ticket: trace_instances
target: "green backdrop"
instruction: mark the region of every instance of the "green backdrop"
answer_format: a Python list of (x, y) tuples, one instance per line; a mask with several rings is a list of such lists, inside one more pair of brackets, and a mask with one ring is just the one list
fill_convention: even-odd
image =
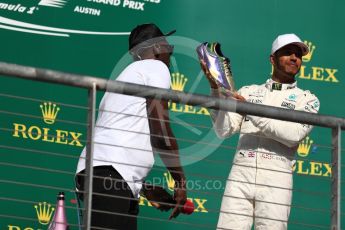
[[(171, 71), (173, 78), (172, 88), (189, 93), (209, 94), (209, 86), (201, 73), (195, 50), (196, 46), (202, 41), (217, 41), (221, 43), (223, 52), (230, 57), (237, 88), (249, 84), (261, 84), (270, 76), (269, 54), (272, 42), (279, 33), (295, 33), (308, 43), (313, 53), (306, 58), (297, 79), (300, 88), (309, 90), (319, 97), (321, 104), (320, 114), (343, 116), (345, 111), (342, 101), (344, 94), (344, 66), (342, 57), (345, 50), (344, 10), (345, 4), (342, 0), (327, 1), (317, 0), (288, 1), (276, 0), (257, 1), (251, 0), (236, 1), (232, 0), (136, 0), (0, 0), (0, 36), (1, 42), (0, 61), (51, 69), (67, 72), (113, 79), (131, 61), (127, 53), (128, 32), (139, 23), (154, 22), (166, 32), (177, 28), (177, 33), (168, 40), (176, 46)], [(87, 90), (70, 87), (29, 81), (0, 76), (0, 229), (18, 230), (47, 229), (56, 201), (56, 194), (60, 191), (66, 192), (67, 217), (72, 229), (76, 229), (77, 218), (73, 188), (73, 177), (78, 157), (86, 140)], [(170, 213), (162, 213), (154, 209), (143, 198), (140, 203), (139, 229), (215, 229), (223, 191), (237, 143), (237, 136), (224, 140), (219, 140), (212, 129), (208, 111), (203, 108), (171, 103), (170, 107), (173, 129), (179, 143), (182, 159), (189, 182), (188, 196), (195, 204), (195, 213), (190, 216), (182, 215), (172, 221), (166, 221)], [(294, 193), (289, 228), (293, 230), (312, 229), (330, 229), (330, 174), (331, 133), (329, 129), (316, 127), (298, 150), (294, 181)], [(148, 179), (166, 186), (172, 186), (173, 182), (158, 159)], [(57, 104), (54, 123), (43, 119), (48, 117), (44, 102)], [(52, 205), (43, 212), (44, 202)], [(104, 93), (99, 92), (98, 103)]]

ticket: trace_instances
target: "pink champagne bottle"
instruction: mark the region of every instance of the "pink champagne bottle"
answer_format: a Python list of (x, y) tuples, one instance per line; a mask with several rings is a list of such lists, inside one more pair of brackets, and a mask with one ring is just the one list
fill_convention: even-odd
[(53, 219), (48, 228), (48, 230), (68, 230), (69, 228), (67, 221), (65, 209), (65, 199), (64, 192), (59, 192), (58, 196), (57, 197), (57, 204), (55, 213)]

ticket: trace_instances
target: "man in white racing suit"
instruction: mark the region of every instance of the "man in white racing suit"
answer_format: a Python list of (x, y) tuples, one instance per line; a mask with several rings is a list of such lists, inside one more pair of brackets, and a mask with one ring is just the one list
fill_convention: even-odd
[[(305, 138), (313, 127), (308, 125), (260, 117), (239, 114), (230, 112), (213, 110), (211, 115), (217, 135), (223, 138), (228, 137), (235, 133), (240, 131), (240, 137), (233, 164), (226, 186), (221, 206), (217, 229), (251, 229), (254, 221), (255, 229), (259, 230), (268, 229), (280, 230), (287, 229), (287, 222), (289, 217), (292, 194), (292, 170), (295, 162), (294, 158), (299, 142)], [(273, 68), (273, 75), (265, 84), (246, 86), (240, 89), (234, 98), (253, 103), (309, 112), (317, 113), (319, 109), (319, 102), (316, 96), (308, 91), (298, 88), (294, 76), (299, 72), (302, 62), (302, 56), (309, 52), (308, 47), (294, 34), (279, 35), (273, 43), (270, 58)], [(212, 78), (208, 76), (213, 96), (224, 97)], [(203, 68), (206, 75), (210, 74)]]

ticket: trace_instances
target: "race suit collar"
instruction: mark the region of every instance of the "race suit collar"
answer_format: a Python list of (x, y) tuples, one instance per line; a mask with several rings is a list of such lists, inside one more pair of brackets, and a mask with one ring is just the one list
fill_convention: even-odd
[(268, 79), (265, 84), (266, 88), (267, 88), (272, 91), (273, 90), (284, 90), (293, 89), (297, 87), (297, 81), (294, 82), (290, 84), (280, 83), (277, 82), (271, 79)]

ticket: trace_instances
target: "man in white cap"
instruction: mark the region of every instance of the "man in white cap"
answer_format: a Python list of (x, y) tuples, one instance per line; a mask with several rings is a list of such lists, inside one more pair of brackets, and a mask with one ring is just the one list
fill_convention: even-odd
[[(292, 177), (293, 167), (295, 163), (294, 156), (300, 141), (304, 139), (313, 127), (308, 125), (254, 116), (240, 114), (218, 110), (212, 110), (211, 115), (217, 135), (222, 138), (228, 137), (235, 133), (240, 131), (240, 137), (232, 168), (227, 183), (222, 201), (221, 209), (217, 229), (251, 229), (254, 221), (256, 229), (273, 229), (277, 230), (286, 229), (289, 216), (292, 196)], [(242, 87), (234, 97), (239, 100), (260, 104), (315, 113), (319, 111), (319, 102), (316, 96), (308, 91), (298, 88), (295, 78), (300, 69), (302, 62), (302, 56), (308, 54), (309, 48), (294, 34), (285, 34), (277, 37), (273, 43), (270, 58), (273, 68), (273, 75), (263, 85), (253, 85)], [(210, 83), (213, 96), (225, 97), (205, 68), (203, 67)]]

